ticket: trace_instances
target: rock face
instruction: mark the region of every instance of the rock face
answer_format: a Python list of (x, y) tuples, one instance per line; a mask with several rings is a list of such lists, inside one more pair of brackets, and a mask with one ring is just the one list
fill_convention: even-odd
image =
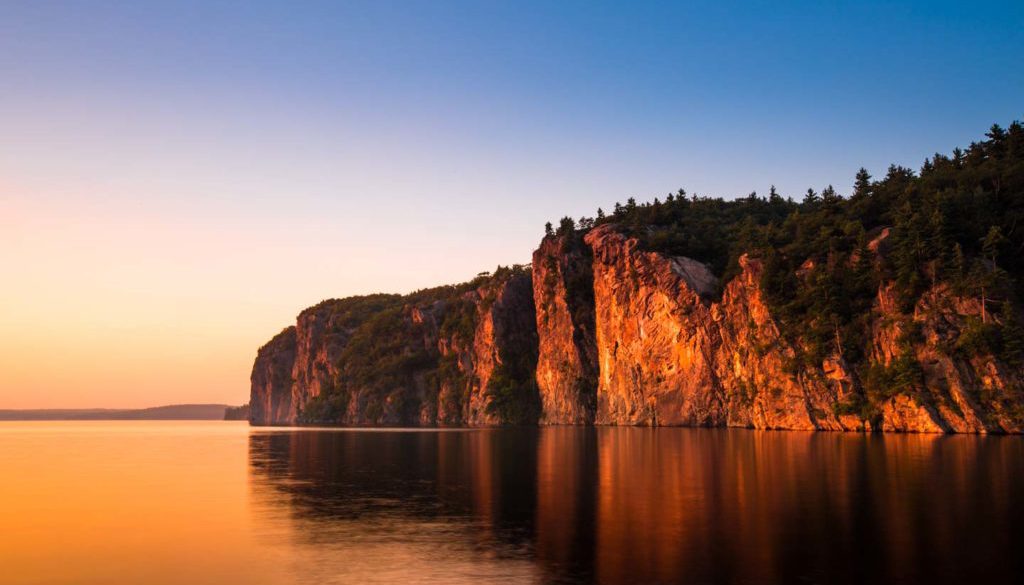
[(472, 425), (494, 425), (509, 422), (535, 422), (539, 412), (538, 395), (534, 378), (537, 361), (538, 340), (535, 322), (535, 310), (530, 276), (526, 275), (488, 286), (478, 291), (480, 298), (475, 301), (478, 315), (470, 357), (472, 364), (469, 409), (465, 420)]
[(539, 334), (539, 357), (536, 374), (542, 405), (541, 424), (588, 424), (594, 422), (597, 400), (597, 351), (594, 316), (593, 259), (590, 248), (576, 235), (547, 236), (533, 255), (533, 295), (537, 310), (536, 328)]
[[(439, 388), (435, 410), (425, 410), (419, 419), (420, 424), (489, 426), (535, 422), (539, 411), (537, 392), (533, 376), (537, 358), (537, 339), (529, 273), (505, 280), (490, 283), (469, 292), (437, 312), (441, 317), (437, 335)], [(439, 322), (432, 314), (429, 320)]]
[(489, 425), (533, 423), (540, 410), (533, 376), (537, 358), (537, 341), (530, 271), (518, 268), (502, 270), (461, 287), (443, 287), (406, 295), (377, 295), (325, 301), (300, 313), (296, 323), (259, 350), (253, 370), (250, 419), (253, 424), (284, 424), (317, 423), (355, 425)]
[[(959, 299), (943, 285), (921, 296), (911, 315), (900, 315), (891, 284), (881, 288), (874, 310), (874, 361), (891, 368), (898, 359), (909, 360), (922, 373), (912, 389), (891, 396), (871, 397), (878, 406), (865, 405), (860, 412), (852, 412), (848, 405), (868, 402), (859, 374), (840, 356), (832, 355), (818, 367), (808, 367), (797, 360), (803, 350), (784, 339), (760, 288), (761, 262), (744, 256), (740, 260), (740, 273), (725, 286), (719, 301), (714, 301), (715, 277), (697, 261), (642, 251), (637, 241), (606, 225), (591, 231), (585, 239), (592, 247), (599, 366), (597, 424), (735, 426), (768, 429), (825, 430), (876, 430), (910, 432), (1021, 432), (1024, 416), (1021, 374), (992, 356), (964, 358), (951, 348), (972, 320), (980, 319), (980, 304)], [(920, 331), (920, 339), (911, 339), (910, 330)]]
[(807, 373), (789, 373), (785, 363), (793, 359), (794, 351), (781, 337), (758, 288), (760, 263), (744, 257), (741, 261), (742, 272), (726, 286), (719, 303), (712, 301), (718, 282), (705, 265), (688, 258), (674, 258), (641, 250), (637, 241), (616, 231), (612, 226), (600, 226), (585, 237), (594, 254), (594, 281), (599, 365), (597, 424), (631, 425), (739, 426), (768, 429), (850, 429), (860, 426), (855, 420), (843, 421), (830, 409), (844, 391), (841, 361), (834, 364), (835, 380)]
[(251, 376), (250, 423), (264, 425), (283, 425), (293, 423), (292, 393), (293, 389), (292, 372), (295, 365), (296, 347), (296, 327), (292, 326), (284, 330), (259, 349)]
[[(326, 301), (301, 313), (296, 322), (259, 350), (252, 374), (251, 420), (254, 424), (443, 425), (562, 424), (722, 426), (768, 429), (927, 432), (1024, 432), (1024, 374), (993, 356), (957, 350), (983, 318), (979, 301), (959, 298), (942, 284), (918, 297), (911, 313), (902, 312), (892, 283), (883, 283), (869, 315), (868, 365), (853, 365), (836, 353), (812, 364), (800, 340), (783, 334), (761, 286), (763, 266), (759, 259), (741, 256), (738, 274), (723, 284), (700, 260), (652, 252), (611, 223), (581, 232), (548, 235), (533, 255), (532, 268), (501, 269), (464, 285), (427, 290), (405, 296), (383, 295)], [(868, 254), (883, 255), (888, 228), (867, 246)], [(797, 273), (803, 279), (819, 267), (808, 260)]]
[(946, 285), (940, 284), (923, 294), (915, 304), (912, 315), (900, 314), (892, 285), (879, 289), (874, 328), (874, 360), (889, 368), (897, 367), (916, 373), (917, 383), (913, 393), (893, 396), (883, 402), (876, 423), (880, 429), (890, 431), (980, 433), (984, 432), (1017, 433), (1024, 431), (1024, 379), (1020, 370), (1013, 368), (991, 355), (966, 356), (956, 348), (958, 341), (983, 319), (979, 300), (958, 298)]

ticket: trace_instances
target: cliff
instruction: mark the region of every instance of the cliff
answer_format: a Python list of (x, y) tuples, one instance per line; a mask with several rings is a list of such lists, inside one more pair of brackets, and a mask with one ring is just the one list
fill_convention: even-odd
[[(725, 286), (719, 301), (715, 302), (715, 279), (706, 266), (690, 259), (642, 251), (638, 240), (625, 237), (611, 226), (600, 226), (585, 237), (594, 250), (594, 283), (599, 363), (597, 424), (716, 426), (809, 430), (873, 430), (927, 432), (1021, 432), (1024, 416), (1021, 373), (992, 354), (968, 356), (955, 347), (981, 313), (979, 303), (957, 297), (947, 286), (940, 286), (921, 296), (910, 315), (898, 312), (891, 282), (881, 288), (870, 316), (873, 323), (873, 362), (857, 373), (841, 355), (829, 355), (817, 366), (805, 365), (806, 348), (784, 338), (761, 289), (762, 262), (743, 255), (739, 260), (741, 272)], [(900, 359), (911, 362), (897, 366), (917, 373), (911, 384), (901, 387), (898, 380), (884, 378)], [(864, 391), (862, 376), (878, 387)], [(871, 375), (881, 369), (881, 384)]]
[(463, 285), (419, 291), (410, 295), (372, 295), (323, 302), (300, 313), (295, 326), (287, 329), (259, 350), (252, 374), (251, 419), (252, 424), (334, 424), (371, 426), (524, 424), (535, 422), (539, 409), (534, 379), (537, 343), (529, 269), (507, 267)]
[(586, 424), (594, 422), (597, 403), (597, 348), (595, 336), (593, 269), (593, 253), (575, 233), (545, 238), (533, 255), (533, 293), (537, 311), (536, 325), (539, 336), (539, 355), (536, 374), (542, 405), (541, 423), (546, 424)]
[[(944, 284), (930, 289), (916, 302), (910, 315), (898, 312), (893, 285), (879, 289), (873, 326), (873, 358), (880, 382), (875, 381), (876, 412), (870, 413), (881, 430), (972, 433), (987, 432), (1021, 433), (1024, 428), (1024, 372), (988, 351), (972, 352), (964, 345), (983, 327), (981, 305), (977, 300), (960, 298)], [(912, 384), (906, 389), (899, 388), (901, 382), (894, 373), (911, 378)]]
[(742, 272), (727, 284), (719, 301), (715, 302), (719, 282), (706, 265), (686, 257), (673, 257), (641, 250), (638, 240), (624, 236), (608, 224), (591, 231), (585, 239), (594, 250), (594, 283), (599, 364), (597, 423), (602, 424), (708, 426), (736, 426), (772, 429), (852, 429), (864, 426), (853, 420), (844, 422), (831, 411), (845, 390), (814, 371), (787, 372), (784, 365), (796, 352), (781, 337), (759, 287), (761, 264), (744, 256), (739, 260)]
[(919, 175), (895, 165), (877, 182), (862, 168), (850, 197), (843, 198), (830, 187), (797, 203), (774, 192), (728, 201), (679, 193), (644, 204), (616, 204), (614, 214), (550, 224), (528, 267), (502, 268), (463, 284), (398, 295), (378, 295), (326, 301), (302, 312), (295, 323), (259, 349), (252, 373), (251, 420), (254, 424), (436, 425), (563, 424), (712, 426), (804, 430), (1006, 433), (1024, 432), (1024, 254), (1024, 127), (1016, 123), (1007, 132), (997, 127), (967, 150), (927, 160)]
[[(967, 356), (955, 349), (958, 341), (980, 316), (980, 305), (940, 285), (921, 296), (909, 314), (900, 312), (891, 281), (879, 288), (871, 313), (871, 364), (858, 370), (836, 352), (809, 366), (806, 347), (784, 335), (762, 288), (763, 262), (746, 255), (739, 258), (739, 271), (723, 287), (709, 266), (693, 259), (654, 252), (610, 223), (585, 233), (546, 237), (534, 254), (532, 270), (503, 271), (457, 287), (442, 287), (405, 296), (382, 295), (327, 301), (300, 313), (296, 322), (259, 350), (252, 376), (251, 420), (254, 424), (437, 425), (584, 424), (745, 427), (763, 429), (946, 432), (1020, 432), (1024, 427), (1021, 372), (992, 355)], [(912, 371), (917, 378), (904, 387), (892, 378), (896, 368)], [(803, 278), (818, 268), (805, 262)]]
[(292, 371), (295, 364), (296, 346), (296, 327), (292, 326), (285, 329), (258, 350), (251, 376), (250, 415), (250, 423), (264, 425), (280, 425), (294, 422), (292, 402)]

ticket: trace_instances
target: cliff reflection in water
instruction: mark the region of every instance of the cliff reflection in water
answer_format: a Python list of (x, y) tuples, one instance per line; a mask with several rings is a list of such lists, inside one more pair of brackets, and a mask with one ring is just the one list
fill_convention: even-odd
[(1024, 542), (1024, 442), (1014, 437), (883, 436), (726, 430), (558, 427), (538, 429), (431, 431), (269, 431), (250, 434), (251, 483), (261, 539), (278, 547), (295, 578), (312, 582), (339, 579), (354, 582), (467, 582), (640, 583), (949, 582), (1013, 581), (1024, 576), (1020, 551)]

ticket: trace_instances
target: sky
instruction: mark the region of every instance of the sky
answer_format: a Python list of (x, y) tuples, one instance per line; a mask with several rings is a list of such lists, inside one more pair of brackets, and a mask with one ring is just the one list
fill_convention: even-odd
[(979, 140), (990, 125), (1024, 118), (1024, 3), (1018, 2), (457, 2), (263, 2), (52, 2), (0, 0), (0, 408), (131, 407), (193, 402), (245, 403), (255, 349), (321, 299), (375, 292), (401, 292), (465, 280), (498, 264), (527, 263), (547, 221), (590, 214), (631, 196), (643, 201), (679, 189), (731, 198), (770, 188), (798, 199), (807, 188), (830, 185), (847, 194), (859, 166), (878, 176), (892, 163), (918, 168), (925, 157)]

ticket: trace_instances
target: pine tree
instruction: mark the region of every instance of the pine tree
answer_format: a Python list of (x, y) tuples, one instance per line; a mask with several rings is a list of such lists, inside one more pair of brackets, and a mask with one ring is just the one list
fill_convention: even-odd
[(1006, 152), (1006, 147), (1007, 135), (1006, 131), (997, 124), (993, 124), (986, 136), (989, 140), (986, 149), (990, 155), (1000, 159)]
[(1001, 357), (1010, 364), (1019, 366), (1024, 359), (1024, 328), (1015, 314), (1011, 303), (1004, 303), (1000, 312), (1000, 320), (1002, 323), (1001, 335), (1002, 339), (1002, 348)]
[(802, 203), (805, 206), (809, 207), (813, 207), (821, 201), (818, 195), (813, 189), (814, 188), (809, 188), (806, 193)]
[(939, 278), (946, 259), (946, 254), (949, 249), (945, 217), (937, 206), (930, 215), (928, 223), (928, 233), (926, 237), (924, 255), (929, 278), (934, 286)]
[(981, 292), (981, 310), (983, 323), (987, 322), (987, 311), (988, 293), (1001, 284), (1003, 274), (998, 265), (997, 261), (999, 254), (999, 249), (1006, 240), (998, 226), (991, 226), (987, 234), (982, 241), (982, 251), (984, 256), (991, 263), (991, 267), (984, 267), (979, 279)]
[(999, 254), (999, 249), (1007, 240), (1003, 234), (1000, 226), (991, 226), (982, 241), (982, 250), (985, 257), (992, 263), (993, 267), (997, 267), (997, 261)]
[(836, 192), (832, 185), (828, 185), (822, 192), (821, 196), (824, 203), (828, 204), (832, 204), (836, 203), (842, 199)]
[(571, 235), (575, 232), (575, 228), (576, 222), (570, 217), (566, 216), (561, 219), (559, 227), (556, 233), (560, 236), (566, 236)]
[(967, 262), (960, 244), (956, 242), (953, 247), (951, 265), (954, 291), (960, 296), (966, 294), (968, 288), (967, 283)]
[(861, 199), (870, 196), (872, 191), (872, 187), (871, 176), (865, 168), (861, 167), (855, 177), (854, 189), (852, 197), (854, 199)]

